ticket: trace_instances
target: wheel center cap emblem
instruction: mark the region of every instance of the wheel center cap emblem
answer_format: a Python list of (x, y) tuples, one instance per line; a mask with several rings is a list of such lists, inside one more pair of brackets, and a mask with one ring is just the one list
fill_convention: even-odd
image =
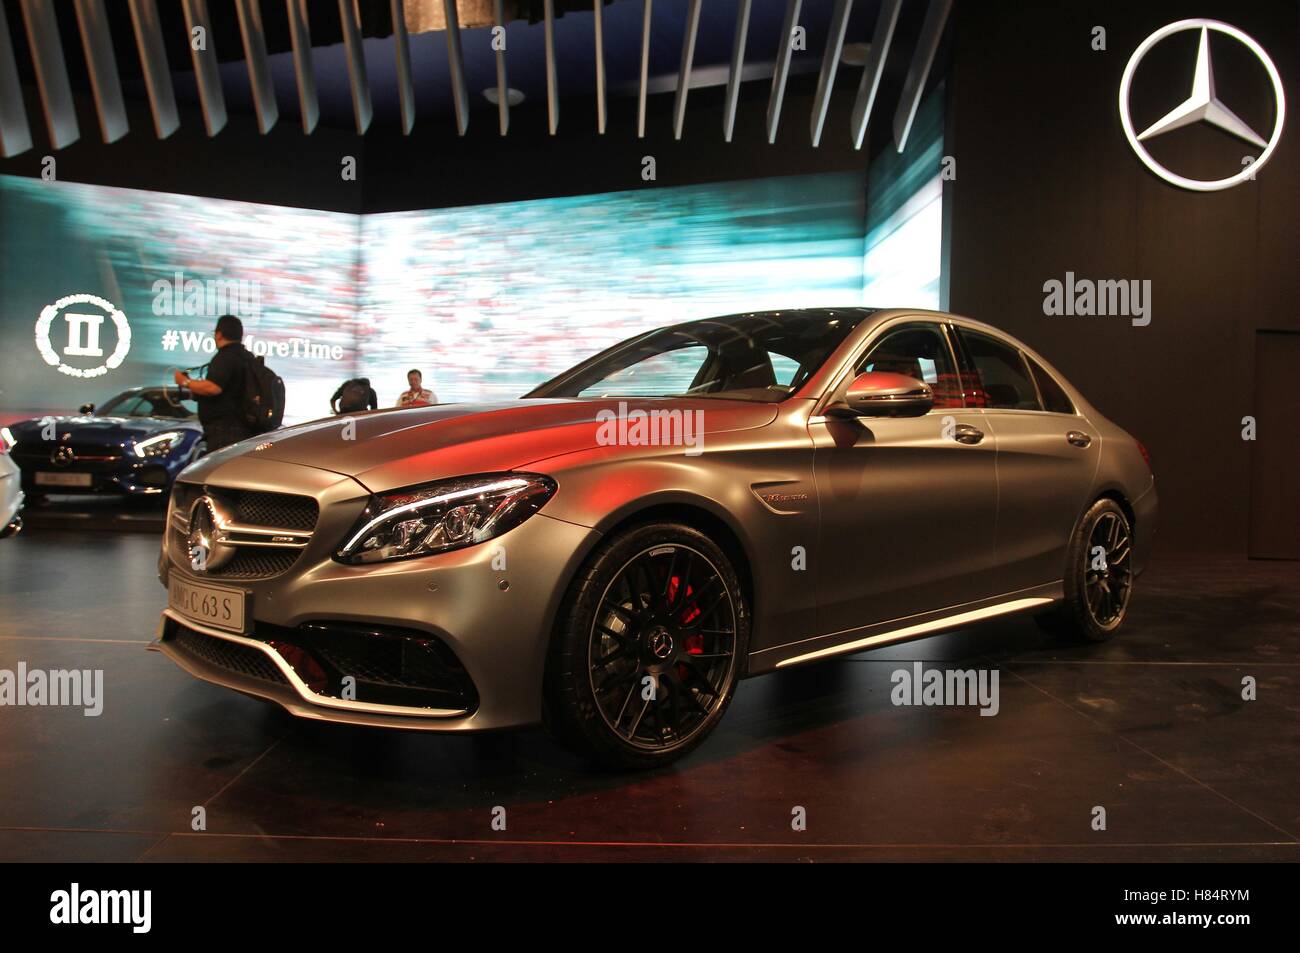
[(660, 660), (669, 658), (674, 653), (674, 642), (667, 630), (662, 627), (656, 627), (648, 636), (647, 643), (651, 654)]

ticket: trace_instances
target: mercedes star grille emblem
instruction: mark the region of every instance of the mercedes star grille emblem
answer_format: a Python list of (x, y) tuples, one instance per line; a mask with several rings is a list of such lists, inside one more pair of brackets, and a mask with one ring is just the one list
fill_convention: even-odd
[(235, 548), (224, 541), (224, 537), (218, 532), (222, 525), (215, 504), (209, 496), (201, 496), (192, 506), (189, 517), (188, 548), (191, 568), (197, 572), (210, 572), (226, 564), (235, 555)]

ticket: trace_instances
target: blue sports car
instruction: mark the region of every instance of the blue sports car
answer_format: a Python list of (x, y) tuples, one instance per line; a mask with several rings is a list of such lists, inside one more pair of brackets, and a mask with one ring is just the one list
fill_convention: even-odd
[(177, 474), (203, 452), (202, 429), (191, 406), (180, 400), (176, 388), (144, 387), (125, 390), (100, 406), (82, 405), (79, 415), (33, 418), (0, 428), (0, 436), (21, 472), (21, 484), (30, 501), (48, 493), (111, 494), (134, 497), (166, 494)]

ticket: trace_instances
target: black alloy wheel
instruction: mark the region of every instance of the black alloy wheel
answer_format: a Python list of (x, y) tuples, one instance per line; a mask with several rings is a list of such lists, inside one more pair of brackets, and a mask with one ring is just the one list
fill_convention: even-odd
[(614, 767), (645, 767), (674, 760), (698, 744), (715, 725), (732, 696), (748, 642), (748, 612), (736, 573), (725, 553), (698, 530), (678, 524), (651, 524), (628, 531), (596, 551), (571, 594), (571, 607), (557, 637), (548, 679), (551, 722), (560, 738)]
[(1070, 638), (1099, 642), (1109, 640), (1120, 627), (1126, 617), (1134, 581), (1132, 555), (1132, 525), (1124, 509), (1113, 499), (1103, 498), (1096, 501), (1081, 517), (1068, 544), (1063, 582), (1064, 600), (1060, 605), (1037, 618), (1042, 628)]

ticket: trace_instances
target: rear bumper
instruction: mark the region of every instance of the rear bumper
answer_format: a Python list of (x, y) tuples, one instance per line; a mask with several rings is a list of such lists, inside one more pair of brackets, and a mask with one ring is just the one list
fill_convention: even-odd
[(1149, 488), (1132, 503), (1134, 514), (1134, 574), (1139, 575), (1144, 571), (1149, 561), (1153, 547), (1158, 521), (1158, 497), (1153, 479)]

